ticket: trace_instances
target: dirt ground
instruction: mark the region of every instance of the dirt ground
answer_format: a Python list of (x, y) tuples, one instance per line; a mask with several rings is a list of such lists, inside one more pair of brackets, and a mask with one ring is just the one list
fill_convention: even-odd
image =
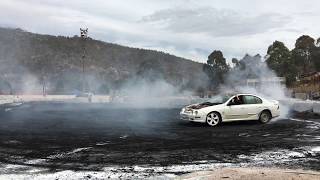
[(313, 180), (320, 179), (320, 172), (313, 171), (299, 170), (282, 169), (270, 168), (223, 168), (210, 171), (202, 171), (183, 175), (177, 178), (181, 180), (184, 179), (192, 180), (199, 179), (203, 180), (210, 179), (220, 179), (241, 180), (257, 180), (255, 179), (264, 180), (274, 180), (278, 179), (285, 180)]

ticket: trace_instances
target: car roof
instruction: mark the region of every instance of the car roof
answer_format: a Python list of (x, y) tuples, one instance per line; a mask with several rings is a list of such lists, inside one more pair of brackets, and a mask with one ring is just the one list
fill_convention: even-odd
[(261, 97), (259, 96), (254, 94), (246, 93), (233, 93), (235, 94), (231, 94), (229, 95), (234, 96), (239, 95), (237, 96), (242, 95), (247, 95)]
[(245, 95), (254, 96), (258, 97), (262, 99), (262, 97), (258, 95), (249, 93), (226, 93), (223, 95), (229, 96), (231, 98), (235, 96), (241, 96)]
[(257, 95), (246, 93), (239, 93), (236, 95), (251, 95), (255, 96)]

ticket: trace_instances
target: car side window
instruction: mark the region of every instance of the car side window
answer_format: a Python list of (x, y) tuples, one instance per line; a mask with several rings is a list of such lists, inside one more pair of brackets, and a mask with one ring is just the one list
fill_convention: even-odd
[(262, 102), (263, 101), (259, 98), (254, 96), (246, 95), (247, 96), (243, 96), (244, 103), (247, 104), (261, 104)]
[(230, 100), (229, 105), (240, 105), (244, 104), (243, 97), (244, 96), (236, 96)]

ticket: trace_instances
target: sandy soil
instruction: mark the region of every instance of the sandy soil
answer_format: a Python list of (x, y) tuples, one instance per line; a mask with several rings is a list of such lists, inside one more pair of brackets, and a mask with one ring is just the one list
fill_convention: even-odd
[(222, 179), (243, 180), (253, 180), (257, 179), (262, 180), (273, 180), (277, 179), (286, 180), (311, 180), (320, 179), (320, 172), (315, 171), (297, 170), (284, 169), (268, 168), (223, 168), (210, 171), (203, 171), (192, 173), (178, 177), (177, 179), (189, 179), (187, 180), (199, 179), (203, 180), (208, 179)]

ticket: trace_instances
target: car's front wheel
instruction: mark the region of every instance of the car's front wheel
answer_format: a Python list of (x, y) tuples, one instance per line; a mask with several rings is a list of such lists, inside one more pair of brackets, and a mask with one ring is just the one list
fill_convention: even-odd
[(270, 112), (269, 112), (265, 110), (266, 111), (262, 111), (259, 118), (259, 121), (264, 124), (269, 122), (271, 120), (271, 116)]
[(210, 126), (214, 126), (218, 125), (221, 121), (221, 119), (220, 115), (216, 112), (212, 112), (208, 114), (206, 118), (206, 123)]

